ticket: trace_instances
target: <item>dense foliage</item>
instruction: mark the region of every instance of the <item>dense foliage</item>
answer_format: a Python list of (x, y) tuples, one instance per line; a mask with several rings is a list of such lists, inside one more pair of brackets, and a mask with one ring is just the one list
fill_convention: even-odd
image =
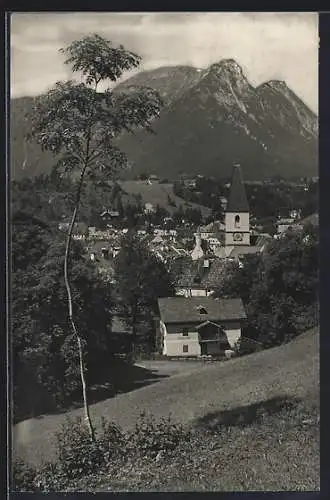
[(100, 428), (96, 434), (96, 441), (91, 441), (87, 430), (80, 418), (67, 420), (56, 434), (56, 462), (47, 462), (38, 467), (31, 466), (20, 460), (14, 461), (13, 474), (13, 491), (41, 491), (45, 492), (54, 491), (62, 491), (75, 486), (76, 481), (84, 477), (94, 474), (107, 473), (123, 466), (129, 460), (149, 459), (154, 460), (162, 455), (167, 456), (182, 444), (188, 443), (192, 436), (190, 432), (181, 425), (172, 422), (171, 418), (157, 420), (151, 415), (142, 413), (136, 423), (135, 427), (132, 431), (126, 432), (117, 424), (103, 419)]
[(118, 297), (118, 311), (124, 317), (127, 324), (132, 331), (134, 345), (139, 335), (144, 335), (149, 331), (153, 337), (149, 342), (151, 348), (154, 347), (155, 338), (153, 333), (154, 329), (153, 318), (157, 310), (157, 298), (174, 295), (174, 290), (171, 277), (165, 265), (158, 259), (156, 255), (149, 250), (144, 241), (141, 240), (133, 230), (123, 238), (120, 252), (117, 256), (115, 262), (115, 268), (116, 290)]
[[(65, 241), (62, 234), (42, 220), (23, 211), (13, 211), (12, 218), (12, 332), (14, 364), (14, 387), (17, 419), (22, 416), (63, 406), (73, 397), (78, 397), (79, 377), (73, 338), (68, 326), (64, 282), (62, 268)], [(87, 261), (83, 248), (79, 242), (74, 242), (72, 248), (71, 263), (72, 269), (71, 274), (77, 319), (86, 347), (86, 361), (90, 379), (95, 376), (102, 360), (109, 352), (111, 344), (109, 336), (112, 304), (111, 289), (103, 283), (92, 264)]]
[(318, 323), (318, 250), (319, 238), (317, 228), (308, 224), (303, 230), (287, 232), (282, 238), (272, 241), (266, 248), (262, 255), (245, 256), (243, 267), (233, 264), (216, 296), (236, 297), (240, 295), (245, 305), (248, 316), (247, 334), (267, 346), (282, 343)]

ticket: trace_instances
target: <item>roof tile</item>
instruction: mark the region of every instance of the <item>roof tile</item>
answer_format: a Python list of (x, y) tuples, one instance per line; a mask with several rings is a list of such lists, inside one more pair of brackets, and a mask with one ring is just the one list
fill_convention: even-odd
[[(225, 299), (206, 297), (197, 297), (187, 298), (179, 297), (158, 298), (158, 303), (161, 320), (167, 323), (195, 322), (200, 323), (208, 320), (213, 321), (240, 320), (246, 319), (246, 314), (241, 298)], [(201, 314), (200, 312), (199, 307), (204, 308), (207, 314)]]

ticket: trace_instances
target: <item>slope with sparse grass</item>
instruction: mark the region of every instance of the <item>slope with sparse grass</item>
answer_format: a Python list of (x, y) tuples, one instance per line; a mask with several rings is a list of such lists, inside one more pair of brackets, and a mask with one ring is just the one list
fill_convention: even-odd
[[(285, 345), (221, 363), (206, 364), (200, 367), (194, 367), (189, 371), (178, 374), (149, 386), (96, 403), (91, 408), (92, 417), (98, 422), (102, 416), (109, 420), (119, 422), (124, 429), (132, 428), (142, 411), (146, 411), (158, 418), (171, 414), (173, 421), (189, 425), (199, 422), (208, 415), (264, 403), (274, 398), (297, 399), (304, 405), (304, 400), (314, 407), (318, 405), (319, 391), (319, 338), (318, 329), (313, 329)], [(38, 463), (43, 458), (52, 460), (54, 453), (54, 433), (65, 420), (66, 415), (47, 415), (42, 418), (23, 421), (13, 428), (14, 456), (21, 456), (31, 462)], [(70, 412), (71, 417), (82, 414), (80, 409)]]

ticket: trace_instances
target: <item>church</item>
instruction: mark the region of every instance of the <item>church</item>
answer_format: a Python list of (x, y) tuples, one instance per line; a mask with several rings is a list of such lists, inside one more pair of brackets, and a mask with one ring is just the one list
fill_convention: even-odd
[(231, 185), (225, 215), (225, 245), (228, 256), (235, 246), (250, 246), (250, 218), (249, 207), (245, 187), (243, 182), (241, 170), (239, 165), (235, 165), (234, 167)]
[[(223, 231), (224, 235), (224, 244), (213, 251), (213, 258), (227, 259), (238, 260), (243, 256), (247, 254), (254, 254), (262, 251), (262, 246), (258, 242), (251, 246), (250, 214), (250, 210), (240, 165), (234, 165), (231, 183), (225, 214), (224, 227)], [(202, 243), (200, 231), (198, 230), (196, 234), (196, 243), (191, 255), (192, 261), (197, 261), (205, 258), (205, 254)], [(208, 255), (208, 259), (212, 258)]]
[(261, 253), (266, 242), (264, 238), (258, 238), (255, 244), (251, 245), (250, 216), (250, 211), (247, 196), (240, 166), (236, 164), (234, 167), (225, 215), (224, 224), (221, 224), (220, 237), (224, 244), (212, 251), (209, 247), (207, 238), (203, 240), (200, 228), (195, 233), (195, 245), (189, 257), (175, 260), (172, 264), (172, 272), (176, 278), (175, 283), (176, 295), (187, 297), (208, 297), (218, 288), (225, 275), (227, 262), (235, 260), (242, 267), (245, 255)]

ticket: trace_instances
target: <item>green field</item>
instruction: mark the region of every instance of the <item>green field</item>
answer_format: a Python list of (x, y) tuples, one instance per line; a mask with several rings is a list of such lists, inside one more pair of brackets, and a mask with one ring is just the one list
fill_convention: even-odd
[[(141, 195), (144, 203), (150, 203), (155, 206), (158, 204), (161, 207), (166, 209), (171, 214), (181, 207), (186, 209), (189, 208), (200, 209), (204, 217), (211, 215), (211, 210), (207, 207), (197, 204), (188, 202), (176, 196), (173, 191), (173, 183), (164, 184), (156, 182), (149, 184), (145, 181), (122, 181), (120, 184), (125, 193), (132, 196), (137, 195)], [(175, 202), (175, 206), (169, 205), (169, 197)]]

